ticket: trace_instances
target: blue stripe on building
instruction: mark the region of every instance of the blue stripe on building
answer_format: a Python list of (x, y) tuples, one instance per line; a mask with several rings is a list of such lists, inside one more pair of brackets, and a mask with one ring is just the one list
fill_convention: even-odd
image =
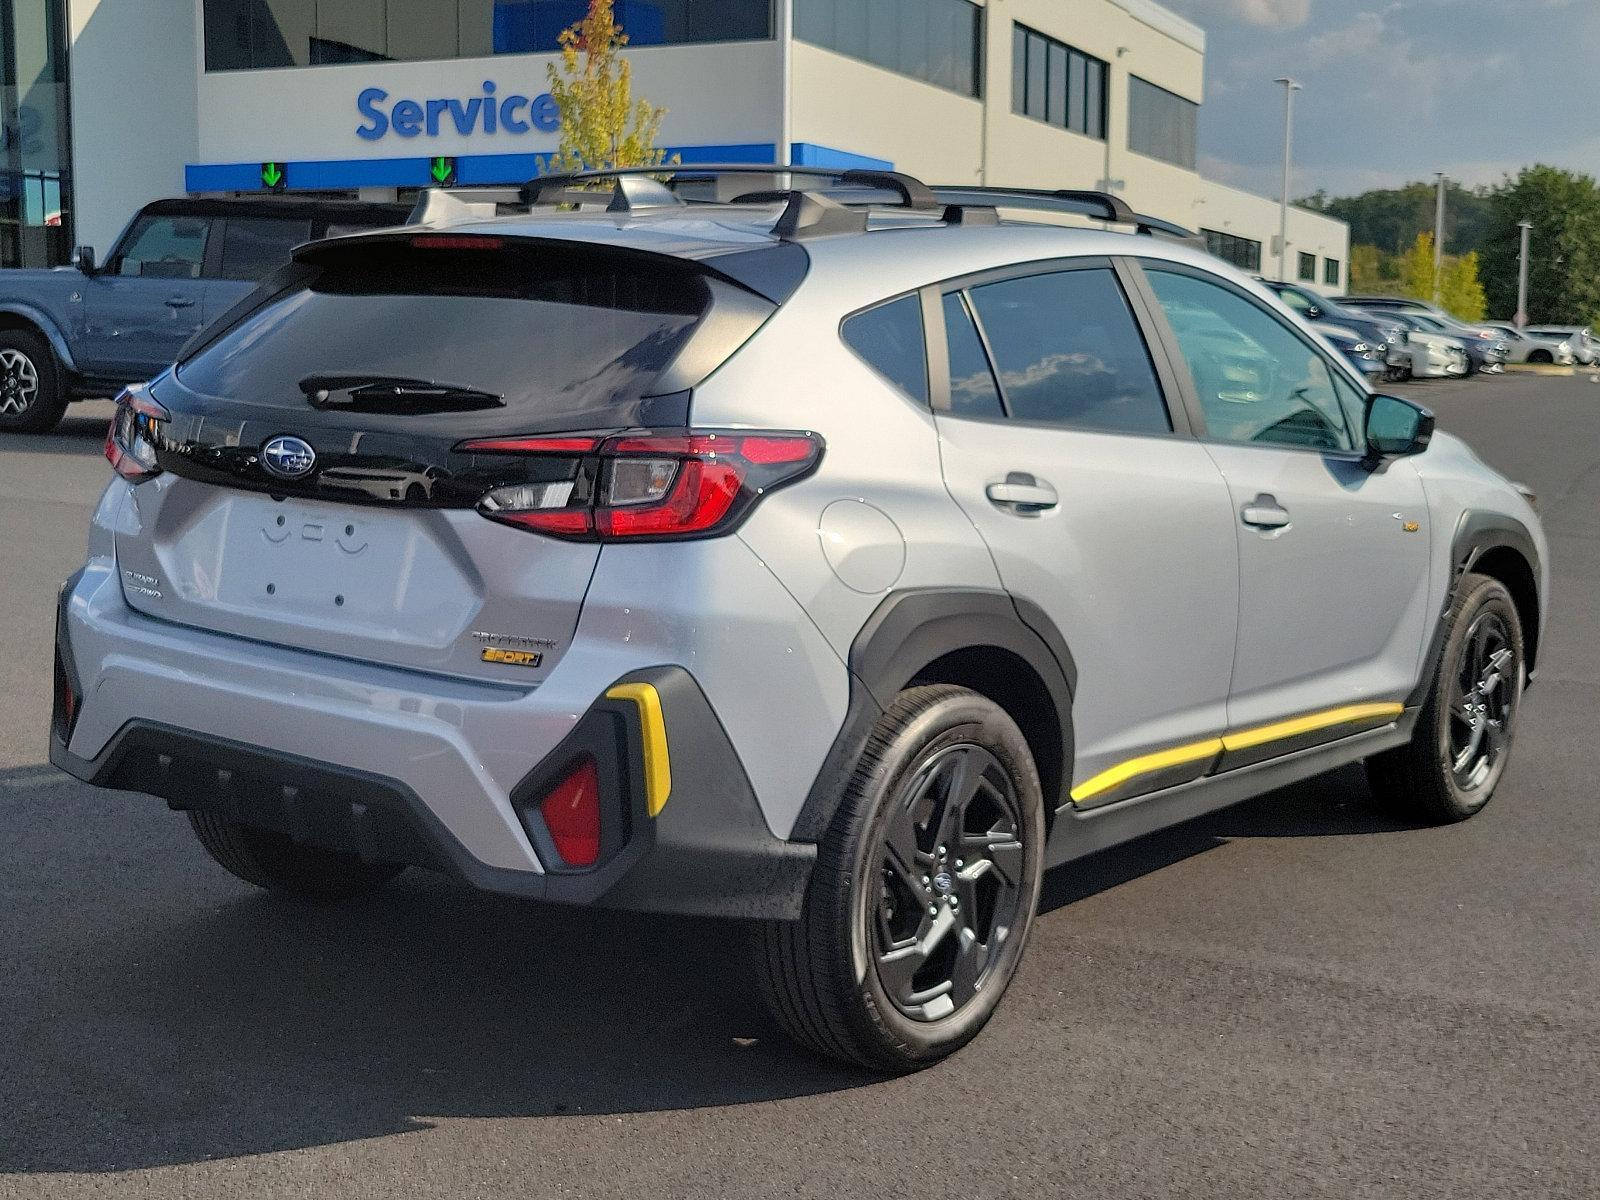
[[(285, 163), (287, 190), (336, 190), (369, 187), (424, 187), (432, 184), (430, 157), (373, 159), (291, 160)], [(506, 154), (462, 155), (455, 157), (458, 185), (519, 184), (541, 173), (550, 154)], [(260, 178), (261, 162), (190, 164), (185, 167), (185, 189), (190, 192), (266, 190)], [(685, 165), (712, 163), (761, 164), (773, 162), (777, 151), (774, 143), (735, 144), (671, 147), (666, 151)], [(792, 143), (791, 163), (802, 167), (893, 169), (891, 161), (811, 143)]]

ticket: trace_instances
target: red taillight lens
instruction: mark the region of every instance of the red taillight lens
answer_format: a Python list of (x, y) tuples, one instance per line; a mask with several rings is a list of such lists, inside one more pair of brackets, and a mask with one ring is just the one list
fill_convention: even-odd
[(585, 757), (581, 758), (540, 804), (540, 812), (557, 851), (566, 867), (591, 867), (599, 858), (601, 839), (601, 820), (598, 773), (595, 760)]
[(169, 419), (169, 413), (149, 396), (143, 385), (130, 385), (116, 399), (116, 410), (109, 425), (104, 450), (106, 458), (118, 475), (132, 482), (140, 482), (161, 473), (157, 461), (157, 447), (163, 423)]
[(479, 511), (490, 519), (555, 536), (585, 540), (668, 540), (717, 535), (732, 528), (766, 492), (807, 475), (819, 463), (824, 444), (816, 434), (801, 432), (747, 434), (736, 431), (636, 432), (609, 437), (574, 435), (478, 439), (460, 444), (456, 450), (464, 453), (552, 456), (580, 460), (573, 477), (554, 483), (514, 483), (492, 489), (479, 503)]

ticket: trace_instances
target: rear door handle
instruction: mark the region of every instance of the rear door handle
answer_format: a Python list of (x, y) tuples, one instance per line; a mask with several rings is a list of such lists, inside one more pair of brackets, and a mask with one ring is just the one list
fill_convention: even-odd
[(164, 303), (169, 307), (176, 309), (191, 307), (196, 303), (193, 298), (179, 295), (167, 298)]
[(1291, 522), (1290, 513), (1278, 503), (1275, 497), (1269, 494), (1260, 494), (1241, 510), (1241, 518), (1244, 524), (1263, 530), (1286, 528)]
[(1020, 515), (1041, 512), (1056, 507), (1060, 497), (1051, 485), (1025, 473), (1014, 472), (1007, 475), (1006, 482), (989, 484), (985, 490), (989, 500), (999, 507), (1006, 508)]

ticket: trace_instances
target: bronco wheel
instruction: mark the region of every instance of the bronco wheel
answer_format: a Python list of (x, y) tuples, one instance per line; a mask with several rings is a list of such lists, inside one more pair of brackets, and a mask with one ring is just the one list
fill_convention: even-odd
[(906, 1071), (934, 1063), (973, 1039), (991, 1016), (1015, 973), (1039, 899), (1044, 833), (1043, 802), (1033, 757), (1014, 721), (992, 701), (958, 686), (936, 685), (909, 689), (885, 712), (864, 751), (833, 824), (822, 843), (801, 921), (768, 923), (760, 929), (757, 958), (764, 991), (777, 1019), (794, 1039), (825, 1054), (881, 1070)]
[(1496, 579), (1469, 573), (1458, 584), (1458, 596), (1446, 618), (1448, 631), (1431, 688), (1410, 743), (1369, 759), (1367, 772), (1378, 797), (1407, 806), (1439, 822), (1461, 821), (1486, 806), (1503, 773), (1512, 742), (1525, 674), (1524, 639), (1518, 612), (1508, 590)]
[(61, 390), (53, 352), (47, 342), (27, 330), (0, 330), (0, 431), (34, 433), (47, 432), (59, 422), (66, 408), (66, 399)]
[(189, 811), (190, 824), (204, 849), (220, 866), (247, 883), (303, 899), (332, 902), (372, 892), (399, 874), (405, 868), (397, 864), (369, 863), (356, 856), (301, 845), (282, 834), (232, 821), (208, 813)]

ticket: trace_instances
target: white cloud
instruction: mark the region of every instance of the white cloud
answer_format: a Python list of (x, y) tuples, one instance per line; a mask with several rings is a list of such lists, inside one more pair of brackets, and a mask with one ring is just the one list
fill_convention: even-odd
[(1308, 20), (1311, 12), (1311, 0), (1199, 0), (1200, 7), (1221, 18), (1262, 28), (1279, 30), (1298, 28)]

